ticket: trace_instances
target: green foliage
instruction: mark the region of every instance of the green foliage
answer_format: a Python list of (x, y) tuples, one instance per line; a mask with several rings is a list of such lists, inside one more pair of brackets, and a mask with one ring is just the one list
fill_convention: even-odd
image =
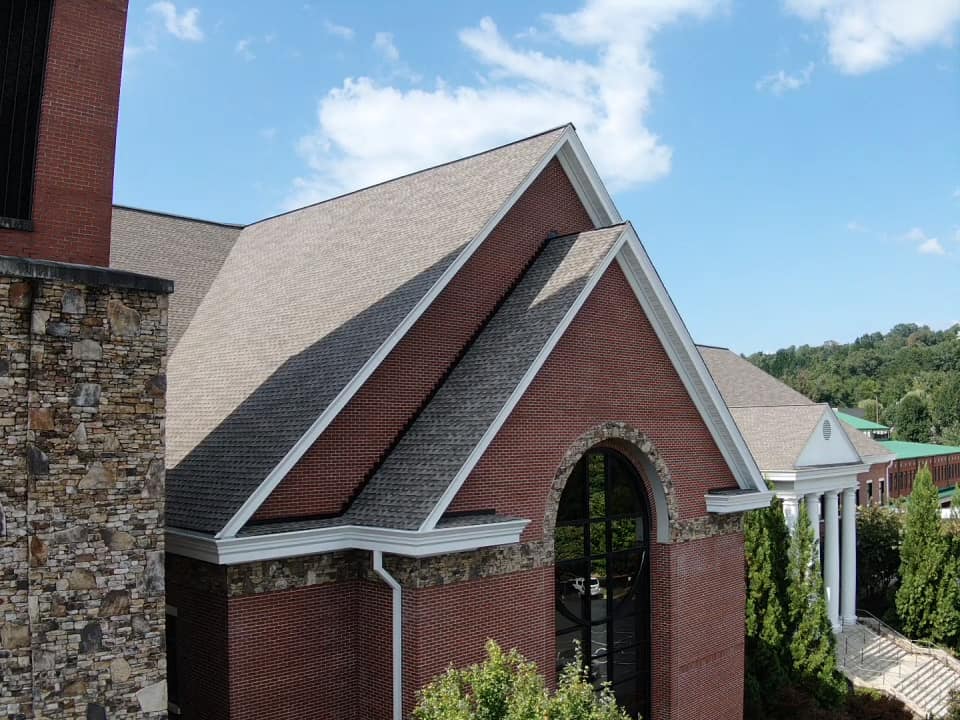
[[(881, 333), (866, 334), (849, 344), (827, 343), (818, 347), (805, 346), (785, 348), (770, 354), (758, 353), (748, 357), (753, 363), (818, 402), (827, 402), (834, 406), (861, 406), (868, 419), (876, 420), (878, 414), (885, 424), (897, 424), (900, 402), (909, 392), (918, 391), (925, 397), (927, 410), (926, 427), (921, 430), (909, 413), (907, 419), (915, 422), (903, 438), (930, 441), (939, 438), (946, 444), (960, 441), (960, 340), (957, 336), (957, 327), (938, 332), (913, 324), (900, 324), (885, 335)], [(904, 411), (918, 412), (916, 401), (910, 401)], [(880, 413), (875, 405), (862, 405), (867, 400), (880, 401)], [(946, 428), (952, 428), (951, 440), (947, 439)]]
[(822, 578), (814, 544), (814, 531), (805, 507), (805, 503), (801, 503), (796, 528), (790, 541), (788, 555), (788, 618), (794, 629), (789, 648), (794, 677), (825, 707), (838, 707), (845, 699), (847, 688), (846, 681), (838, 671), (835, 650), (835, 640), (827, 612)]
[(932, 639), (936, 637), (936, 622), (938, 602), (938, 585), (948, 544), (941, 528), (939, 498), (929, 467), (924, 465), (917, 473), (911, 494), (908, 500), (901, 552), (901, 585), (896, 596), (896, 608), (904, 631), (913, 638)]
[(875, 614), (882, 617), (892, 603), (899, 575), (900, 563), (901, 514), (891, 507), (874, 505), (860, 508), (857, 514), (857, 572), (861, 604)]
[(580, 655), (560, 673), (557, 692), (551, 696), (533, 662), (526, 661), (515, 649), (505, 653), (495, 641), (489, 640), (486, 645), (487, 657), (484, 661), (464, 669), (451, 668), (420, 691), (418, 704), (413, 713), (414, 720), (628, 720), (627, 714), (617, 706), (611, 690), (606, 686), (598, 694), (589, 682), (586, 668)]
[(920, 393), (910, 392), (897, 403), (892, 412), (892, 417), (894, 428), (894, 437), (899, 440), (918, 442), (929, 442), (931, 435), (932, 420), (926, 402)]
[(746, 609), (746, 656), (745, 705), (759, 713), (768, 694), (784, 685), (788, 679), (786, 592), (786, 551), (789, 535), (779, 499), (775, 499), (769, 508), (750, 513), (746, 516), (744, 528), (747, 588)]

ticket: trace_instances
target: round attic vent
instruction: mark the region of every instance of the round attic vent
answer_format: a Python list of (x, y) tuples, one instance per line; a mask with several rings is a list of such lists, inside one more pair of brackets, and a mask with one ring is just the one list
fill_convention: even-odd
[(831, 436), (832, 432), (832, 426), (829, 419), (825, 419), (823, 423), (822, 429), (822, 433), (825, 440), (829, 440)]

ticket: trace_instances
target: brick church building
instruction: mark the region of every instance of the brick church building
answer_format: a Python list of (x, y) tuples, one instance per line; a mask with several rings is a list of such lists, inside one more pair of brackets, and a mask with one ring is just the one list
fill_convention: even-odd
[(734, 422), (632, 227), (621, 218), (571, 126), (565, 127), (243, 227), (225, 226), (124, 208), (115, 209), (111, 255), (114, 266), (172, 277), (181, 291), (171, 303), (167, 451), (167, 587), (172, 703), (189, 718), (402, 717), (414, 706), (415, 692), (449, 665), (477, 661), (489, 636), (535, 660), (551, 681), (581, 641), (598, 682), (608, 680), (624, 706), (649, 718), (739, 718), (741, 714), (744, 604), (742, 512), (768, 504), (769, 494)]
[[(39, 139), (27, 202), (6, 194), (0, 241), (0, 282), (7, 288), (27, 276), (40, 305), (17, 307), (23, 294), (3, 291), (13, 328), (2, 338), (11, 357), (0, 392), (17, 424), (18, 470), (1, 478), (0, 501), (8, 510), (0, 548), (24, 577), (3, 575), (0, 700), (18, 717), (160, 717), (158, 682), (167, 671), (170, 715), (196, 719), (405, 718), (422, 686), (448, 666), (478, 661), (490, 636), (535, 661), (551, 683), (579, 640), (597, 682), (609, 681), (626, 709), (655, 720), (733, 719), (742, 717), (744, 627), (743, 512), (768, 505), (771, 496), (741, 434), (632, 226), (621, 217), (571, 125), (242, 227), (109, 206), (125, 4), (120, 0), (50, 1), (50, 59), (38, 96)], [(12, 354), (13, 335), (52, 349)], [(21, 384), (21, 356), (42, 364)], [(32, 497), (49, 514), (27, 517)], [(51, 272), (62, 286), (43, 290)], [(96, 30), (98, 47), (80, 42)], [(38, 604), (49, 624), (29, 614)], [(165, 556), (165, 592), (157, 580)]]

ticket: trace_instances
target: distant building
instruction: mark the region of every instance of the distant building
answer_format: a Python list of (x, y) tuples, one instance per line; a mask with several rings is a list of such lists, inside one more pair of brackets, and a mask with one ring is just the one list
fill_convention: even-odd
[(912, 490), (914, 478), (921, 467), (925, 465), (929, 466), (936, 486), (940, 489), (943, 504), (949, 503), (960, 478), (960, 447), (923, 443), (888, 440), (881, 443), (896, 457), (888, 471), (890, 498), (907, 497)]
[(842, 410), (836, 409), (837, 416), (845, 423), (875, 440), (885, 440), (890, 438), (890, 429), (889, 427), (862, 417), (862, 410), (860, 415), (852, 413), (852, 409)]

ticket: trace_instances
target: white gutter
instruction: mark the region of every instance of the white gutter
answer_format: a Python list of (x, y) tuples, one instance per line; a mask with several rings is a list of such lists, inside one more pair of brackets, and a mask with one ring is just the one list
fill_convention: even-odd
[(351, 549), (377, 551), (413, 557), (421, 557), (470, 550), (492, 546), (518, 543), (523, 529), (529, 524), (529, 520), (517, 519), (478, 525), (441, 528), (428, 531), (402, 530), (351, 525), (310, 529), (263, 535), (256, 535), (217, 539), (211, 535), (174, 528), (166, 528), (166, 548), (168, 552), (219, 565), (228, 565), (324, 553)]
[(393, 701), (393, 720), (403, 720), (402, 673), (402, 588), (395, 578), (389, 574), (383, 566), (383, 556), (381, 550), (372, 550), (373, 569), (392, 588), (392, 679)]

